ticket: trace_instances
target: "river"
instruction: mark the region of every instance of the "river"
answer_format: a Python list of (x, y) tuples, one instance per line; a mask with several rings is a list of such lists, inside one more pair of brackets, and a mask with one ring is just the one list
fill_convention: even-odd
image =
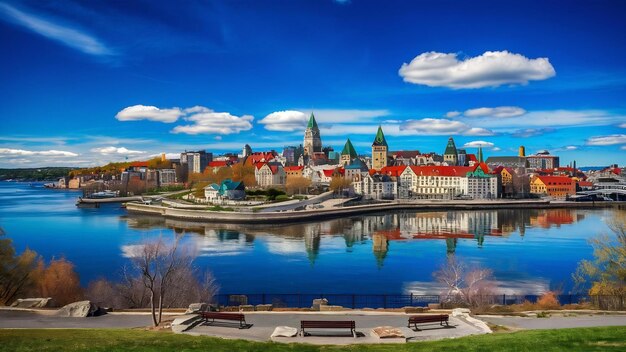
[(197, 253), (196, 264), (203, 269), (211, 269), (221, 288), (220, 293), (398, 293), (437, 294), (440, 289), (433, 279), (432, 273), (451, 255), (471, 267), (486, 267), (492, 270), (498, 292), (509, 294), (537, 294), (549, 289), (556, 289), (568, 294), (573, 285), (571, 277), (579, 260), (592, 257), (592, 248), (587, 240), (596, 235), (609, 232), (606, 222), (616, 215), (617, 210), (607, 209), (590, 210), (572, 209), (415, 212), (409, 211), (367, 215), (307, 223), (245, 226), (193, 223), (127, 214), (119, 205), (109, 205), (94, 209), (77, 208), (74, 203), (80, 192), (51, 190), (25, 183), (0, 182), (0, 226), (12, 240), (18, 253), (29, 247), (47, 259), (63, 257), (74, 263), (84, 286), (91, 280), (103, 277), (115, 280), (133, 252), (133, 248), (145, 240), (161, 236), (167, 240), (180, 238), (181, 243)]

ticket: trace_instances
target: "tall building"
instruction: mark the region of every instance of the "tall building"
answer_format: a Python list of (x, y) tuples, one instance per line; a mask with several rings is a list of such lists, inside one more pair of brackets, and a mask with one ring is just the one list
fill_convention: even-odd
[(313, 156), (312, 155), (317, 152), (322, 152), (322, 143), (319, 129), (317, 124), (313, 113), (311, 113), (309, 121), (307, 127), (305, 131), (304, 140), (304, 156), (307, 157)]
[(444, 154), (444, 162), (447, 162), (449, 166), (454, 166), (458, 165), (458, 159), (457, 150), (454, 141), (452, 137), (450, 137), (447, 144)]
[(189, 152), (185, 151), (187, 152), (181, 153), (181, 165), (184, 164), (188, 169), (188, 174), (197, 173), (202, 173), (207, 166), (213, 159), (213, 154), (205, 151)]
[(520, 146), (519, 149), (519, 155), (517, 156), (521, 157), (525, 157), (525, 148), (524, 146)]
[(249, 144), (245, 144), (245, 145), (242, 150), (242, 159), (244, 159), (253, 153), (251, 148)]
[(483, 155), (482, 146), (479, 146), (478, 153), (478, 161), (479, 163), (483, 163), (484, 162), (483, 157)]
[(340, 160), (343, 165), (349, 165), (353, 159), (357, 158), (357, 154), (349, 138), (348, 138), (345, 144), (341, 154), (341, 158)]
[(382, 169), (382, 168), (387, 166), (387, 161), (388, 145), (386, 140), (381, 126), (379, 126), (377, 133), (372, 145), (372, 168), (378, 170)]
[(559, 167), (559, 157), (551, 155), (548, 151), (544, 150), (539, 152), (534, 155), (531, 155), (526, 158), (529, 167), (535, 169), (551, 169)]

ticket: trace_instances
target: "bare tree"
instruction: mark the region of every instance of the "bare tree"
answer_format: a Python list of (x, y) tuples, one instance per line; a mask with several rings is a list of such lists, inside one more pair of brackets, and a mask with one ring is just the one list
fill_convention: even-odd
[(458, 304), (464, 304), (474, 307), (478, 307), (493, 299), (493, 283), (491, 282), (492, 274), (492, 270), (477, 267), (470, 270), (464, 263), (458, 261), (454, 256), (447, 258), (447, 260), (438, 271), (432, 273), (436, 280), (445, 286), (444, 300), (449, 303)]

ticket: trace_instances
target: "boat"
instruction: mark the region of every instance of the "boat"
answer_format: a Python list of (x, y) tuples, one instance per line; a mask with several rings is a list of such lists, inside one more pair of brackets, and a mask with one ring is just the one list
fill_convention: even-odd
[(90, 198), (102, 199), (103, 198), (114, 198), (118, 196), (117, 192), (108, 190), (106, 190), (104, 191), (92, 193), (89, 197)]

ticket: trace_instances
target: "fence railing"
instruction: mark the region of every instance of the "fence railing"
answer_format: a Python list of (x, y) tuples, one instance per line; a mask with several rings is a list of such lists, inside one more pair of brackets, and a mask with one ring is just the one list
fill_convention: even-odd
[[(368, 308), (383, 308), (426, 307), (432, 303), (438, 304), (447, 302), (446, 297), (441, 295), (391, 294), (306, 294), (296, 293), (294, 294), (219, 294), (215, 296), (216, 303), (221, 306), (256, 305), (272, 304), (276, 308), (304, 308), (311, 307), (314, 299), (327, 299), (329, 305), (335, 305), (353, 309)], [(579, 294), (564, 294), (555, 296), (561, 305), (589, 303), (598, 308), (608, 310), (626, 310), (626, 296), (606, 296)], [(536, 303), (542, 295), (513, 295), (503, 294), (497, 295), (482, 296), (483, 301), (487, 301), (492, 304), (505, 305), (521, 304), (527, 302)]]

